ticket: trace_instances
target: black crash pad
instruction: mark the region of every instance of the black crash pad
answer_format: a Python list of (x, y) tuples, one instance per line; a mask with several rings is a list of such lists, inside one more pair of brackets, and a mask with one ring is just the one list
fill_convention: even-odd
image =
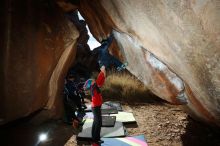
[[(113, 107), (110, 107), (106, 108), (102, 108), (101, 111), (102, 114), (117, 114), (118, 112), (117, 108)], [(88, 107), (86, 111), (85, 109), (85, 112), (91, 112), (92, 110), (91, 111), (91, 106), (86, 106)]]
[(116, 116), (102, 116), (102, 127), (114, 127), (116, 120)]
[[(124, 127), (122, 123), (120, 122), (115, 122), (115, 123), (114, 127), (102, 127), (101, 130), (101, 137), (121, 137), (126, 136), (125, 128)], [(82, 130), (79, 134), (78, 132), (77, 139), (79, 141), (91, 141), (92, 139), (91, 133), (92, 127), (92, 122), (87, 122), (87, 120), (86, 120), (82, 128)]]
[[(102, 127), (114, 127), (116, 120), (116, 116), (102, 116)], [(87, 120), (87, 122), (93, 122), (93, 119), (94, 117), (92, 112), (87, 112), (85, 116), (84, 117), (85, 120)]]
[(107, 114), (118, 114), (118, 110), (115, 108), (111, 108), (107, 109), (101, 109), (101, 111), (102, 115)]

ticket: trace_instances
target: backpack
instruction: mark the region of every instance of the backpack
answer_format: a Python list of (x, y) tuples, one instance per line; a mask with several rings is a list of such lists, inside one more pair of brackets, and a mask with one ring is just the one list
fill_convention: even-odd
[(90, 90), (91, 96), (95, 95), (93, 93), (95, 89), (97, 91), (97, 93), (101, 93), (100, 89), (97, 85), (96, 83), (92, 84), (93, 80), (94, 79), (88, 79), (85, 83), (83, 87), (84, 87), (85, 90)]
[(95, 95), (92, 93), (94, 93), (94, 89), (98, 92), (96, 93), (101, 93), (100, 89), (95, 82), (91, 87), (90, 89), (91, 95), (91, 96)]
[(91, 87), (93, 79), (88, 79), (84, 84), (83, 86), (84, 90), (89, 90)]

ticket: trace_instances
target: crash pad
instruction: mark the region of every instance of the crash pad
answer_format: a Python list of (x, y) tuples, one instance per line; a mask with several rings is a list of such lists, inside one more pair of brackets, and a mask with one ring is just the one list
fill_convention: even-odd
[(118, 111), (122, 111), (123, 110), (121, 105), (120, 102), (114, 101), (106, 101), (108, 102), (104, 102), (103, 105), (104, 106), (109, 107), (113, 107), (117, 108)]
[[(100, 132), (101, 137), (121, 137), (126, 136), (125, 128), (124, 127), (122, 123), (120, 122), (115, 122), (115, 123), (114, 127), (102, 127), (101, 130), (101, 134)], [(92, 122), (89, 122), (87, 119), (82, 127), (82, 131), (78, 133), (77, 138), (78, 141), (91, 141), (92, 137), (91, 134), (92, 126)]]
[[(117, 114), (118, 112), (117, 108), (113, 107), (105, 107), (101, 109), (101, 113), (104, 114)], [(87, 110), (86, 108), (85, 112), (91, 112), (92, 110), (91, 111), (91, 106), (87, 106)]]
[(148, 146), (148, 145), (145, 139), (144, 135), (138, 135), (136, 136), (119, 138), (100, 138), (105, 142), (100, 145), (102, 146)]
[(102, 115), (111, 114), (117, 114), (118, 112), (119, 111), (115, 108), (112, 108), (112, 107), (108, 109), (101, 109), (101, 113)]
[[(116, 120), (116, 116), (102, 116), (102, 127), (113, 127), (115, 124)], [(90, 112), (86, 113), (86, 115), (84, 116), (84, 120), (87, 120), (84, 122), (93, 122), (93, 119), (94, 117), (92, 112)]]
[[(122, 107), (120, 103), (119, 102), (107, 101), (108, 102), (104, 102), (102, 105), (101, 109), (117, 109), (117, 111), (122, 111)], [(87, 112), (91, 112), (92, 110), (91, 109), (91, 105), (89, 104), (85, 105), (88, 107), (84, 110)]]
[(116, 116), (116, 121), (118, 121), (124, 123), (136, 123), (136, 121), (133, 115), (133, 113), (129, 112), (118, 112), (118, 114), (111, 114), (111, 116)]

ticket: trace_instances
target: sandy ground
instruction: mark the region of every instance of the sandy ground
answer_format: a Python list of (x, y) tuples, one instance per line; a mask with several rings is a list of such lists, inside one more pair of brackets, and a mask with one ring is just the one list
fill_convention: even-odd
[[(214, 129), (208, 126), (201, 123), (197, 122), (192, 119), (177, 106), (171, 105), (166, 103), (162, 101), (155, 101), (155, 102), (151, 100), (149, 103), (144, 101), (143, 102), (135, 103), (130, 104), (125, 102), (122, 103), (123, 109), (125, 111), (133, 112), (135, 118), (137, 122), (137, 128), (126, 128), (128, 132), (128, 135), (132, 136), (133, 135), (144, 134), (147, 141), (150, 146), (204, 146), (220, 146), (220, 129)], [(64, 146), (69, 146), (76, 145), (75, 134), (67, 142)]]

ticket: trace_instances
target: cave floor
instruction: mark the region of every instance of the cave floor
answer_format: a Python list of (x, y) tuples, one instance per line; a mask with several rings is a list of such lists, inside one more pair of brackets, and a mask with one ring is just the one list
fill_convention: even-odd
[[(155, 101), (155, 102), (151, 100), (150, 103), (142, 102), (137, 103), (131, 102), (133, 103), (122, 102), (122, 106), (124, 111), (131, 112), (133, 113), (138, 125), (136, 128), (127, 128), (128, 134), (130, 136), (138, 135), (140, 134), (144, 134), (147, 141), (150, 146), (192, 146), (190, 145), (197, 146), (209, 145), (216, 146), (220, 146), (220, 138), (219, 140), (220, 133), (220, 129), (214, 129), (208, 126), (198, 122), (192, 119), (177, 106), (168, 104), (160, 101)], [(76, 137), (74, 134), (67, 142), (64, 146), (69, 146), (76, 145)]]
[[(122, 101), (122, 106), (124, 111), (133, 112), (135, 118), (138, 126), (135, 128), (127, 128), (128, 134), (131, 136), (140, 134), (144, 134), (147, 141), (150, 146), (198, 146), (208, 145), (213, 146), (220, 146), (220, 129), (214, 129), (201, 123), (197, 122), (192, 119), (177, 106), (171, 105), (160, 101), (150, 102), (128, 103)], [(37, 126), (31, 125), (26, 122), (21, 121), (20, 124), (11, 125), (1, 128), (0, 133), (1, 141), (0, 145), (7, 146), (5, 145), (30, 146), (34, 145), (49, 146), (73, 146), (77, 145), (76, 140), (76, 131), (69, 125), (64, 124), (61, 119), (58, 121), (49, 121)], [(48, 140), (42, 143), (38, 143), (38, 137), (41, 132), (48, 132)]]

